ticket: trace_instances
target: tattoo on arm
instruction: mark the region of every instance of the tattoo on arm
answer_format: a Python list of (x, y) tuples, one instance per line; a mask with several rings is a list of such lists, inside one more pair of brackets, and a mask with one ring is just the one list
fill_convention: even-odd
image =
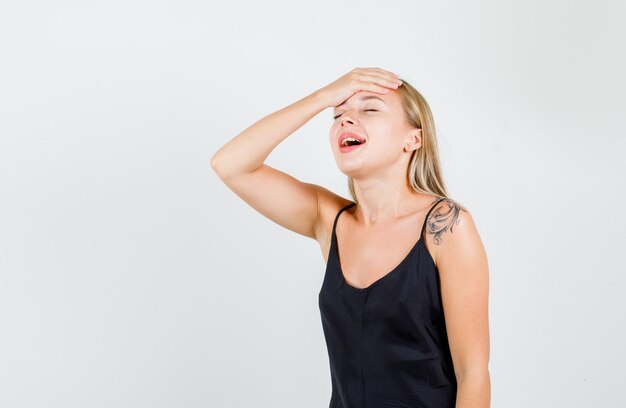
[(439, 245), (442, 241), (441, 237), (443, 233), (449, 229), (451, 234), (453, 231), (453, 226), (460, 223), (460, 219), (459, 216), (461, 208), (453, 200), (443, 199), (443, 206), (439, 206), (432, 212), (427, 221), (426, 229), (426, 233), (434, 234), (434, 238), (435, 244)]

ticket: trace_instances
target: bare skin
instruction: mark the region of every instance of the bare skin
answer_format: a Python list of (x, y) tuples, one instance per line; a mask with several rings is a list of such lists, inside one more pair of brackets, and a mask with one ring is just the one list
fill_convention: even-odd
[[(411, 128), (405, 118), (400, 96), (396, 90), (380, 95), (366, 91), (356, 93), (334, 109), (334, 121), (330, 130), (329, 137), (333, 153), (341, 171), (352, 177), (359, 204), (343, 212), (337, 224), (337, 235), (341, 264), (345, 280), (355, 287), (367, 287), (388, 273), (404, 259), (420, 237), (420, 228), (427, 212), (438, 197), (431, 194), (416, 193), (409, 185), (406, 179), (406, 170), (413, 151), (422, 146), (421, 129)], [(336, 202), (320, 207), (326, 230), (321, 245), (327, 262), (334, 218), (338, 210)], [(338, 142), (343, 132), (352, 132), (366, 138), (366, 143), (351, 152), (342, 152)], [(432, 257), (436, 259), (436, 252), (432, 250)], [(339, 209), (347, 204), (339, 203)], [(426, 246), (432, 247), (427, 241)]]
[[(432, 257), (436, 260), (436, 249), (432, 247), (442, 240), (438, 236), (460, 221), (458, 217), (458, 211), (444, 212), (448, 207), (459, 208), (452, 200), (447, 206), (441, 204), (432, 210), (426, 223), (424, 237), (420, 238), (421, 226), (428, 211), (439, 197), (432, 195), (423, 195), (423, 199), (414, 197), (413, 201), (422, 206), (418, 210), (399, 219), (374, 226), (366, 227), (360, 226), (354, 206), (343, 212), (339, 218), (336, 231), (341, 270), (347, 283), (356, 288), (364, 288), (368, 287), (391, 271), (403, 261), (416, 244), (419, 239), (425, 239), (424, 243)], [(326, 254), (325, 259), (328, 260), (331, 240), (327, 240), (324, 250)]]
[[(335, 81), (294, 103), (259, 120), (223, 146), (212, 156), (211, 165), (222, 181), (242, 199), (262, 215), (288, 229), (317, 241), (327, 262), (334, 219), (339, 210), (353, 202), (317, 185), (303, 182), (263, 163), (274, 148), (318, 113), (329, 107), (334, 107), (334, 120), (329, 133), (329, 141), (338, 166), (343, 173), (352, 177), (359, 204), (343, 212), (339, 219), (336, 230), (341, 264), (346, 281), (354, 287), (365, 288), (383, 276), (401, 262), (418, 240), (424, 218), (437, 196), (413, 192), (406, 179), (406, 171), (412, 152), (422, 146), (422, 130), (409, 127), (403, 113), (396, 74), (377, 68), (356, 68)], [(486, 254), (471, 215), (461, 209), (453, 200), (445, 199), (434, 208), (426, 222), (424, 243), (439, 270), (448, 337), (458, 383), (457, 408), (484, 408), (490, 405), (490, 380), (487, 366), (489, 354), (488, 307), (488, 268)], [(339, 138), (343, 132), (352, 132), (367, 139), (365, 143), (347, 154), (340, 151)]]
[[(358, 93), (372, 94), (384, 98), (399, 86), (396, 75), (385, 70), (374, 68), (356, 68), (335, 81), (292, 104), (263, 118), (250, 126), (219, 149), (212, 158), (211, 164), (215, 172), (230, 189), (261, 214), (280, 225), (299, 234), (315, 239), (320, 245), (325, 256), (329, 235), (328, 230), (332, 225), (333, 214), (350, 201), (321, 186), (303, 182), (264, 163), (266, 159), (275, 147), (313, 117), (328, 107), (336, 107)], [(350, 117), (354, 111), (353, 102), (344, 105), (343, 110), (347, 110), (346, 118)], [(331, 130), (331, 142), (337, 150), (335, 131)], [(383, 122), (378, 119), (376, 125), (380, 130)], [(377, 102), (367, 101), (372, 104)]]

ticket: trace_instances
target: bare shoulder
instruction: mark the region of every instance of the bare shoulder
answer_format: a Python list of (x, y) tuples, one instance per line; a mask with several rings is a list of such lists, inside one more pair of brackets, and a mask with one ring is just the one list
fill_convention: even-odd
[(340, 210), (353, 202), (323, 187), (319, 187), (318, 192), (318, 222), (316, 226), (316, 238), (325, 256), (328, 251), (333, 224), (335, 217)]
[(429, 251), (438, 267), (443, 256), (454, 256), (462, 247), (467, 248), (476, 245), (476, 241), (480, 241), (477, 229), (472, 216), (468, 209), (456, 200), (449, 198), (444, 198), (433, 208), (425, 222), (425, 238)]
[(489, 268), (486, 252), (471, 214), (455, 200), (445, 199), (432, 211), (427, 224), (427, 235), (434, 253), (439, 276), (441, 303), (445, 316), (445, 322), (456, 378), (462, 378), (472, 372), (488, 381), (489, 339), (488, 299), (489, 287)]

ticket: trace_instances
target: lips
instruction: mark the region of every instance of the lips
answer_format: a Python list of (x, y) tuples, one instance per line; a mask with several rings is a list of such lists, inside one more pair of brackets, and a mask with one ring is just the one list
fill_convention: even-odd
[(342, 143), (345, 138), (350, 137), (354, 138), (360, 141), (361, 143), (362, 144), (366, 142), (366, 139), (362, 136), (352, 132), (344, 132), (339, 136), (338, 141), (338, 145), (340, 148), (343, 147)]

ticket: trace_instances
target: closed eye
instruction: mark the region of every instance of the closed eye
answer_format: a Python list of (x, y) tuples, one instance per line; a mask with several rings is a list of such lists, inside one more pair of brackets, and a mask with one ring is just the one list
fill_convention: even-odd
[[(377, 111), (379, 110), (371, 109), (367, 109), (369, 110), (365, 110), (365, 112), (372, 111)], [(334, 116), (334, 119), (336, 119), (342, 115), (340, 114), (341, 115)]]

